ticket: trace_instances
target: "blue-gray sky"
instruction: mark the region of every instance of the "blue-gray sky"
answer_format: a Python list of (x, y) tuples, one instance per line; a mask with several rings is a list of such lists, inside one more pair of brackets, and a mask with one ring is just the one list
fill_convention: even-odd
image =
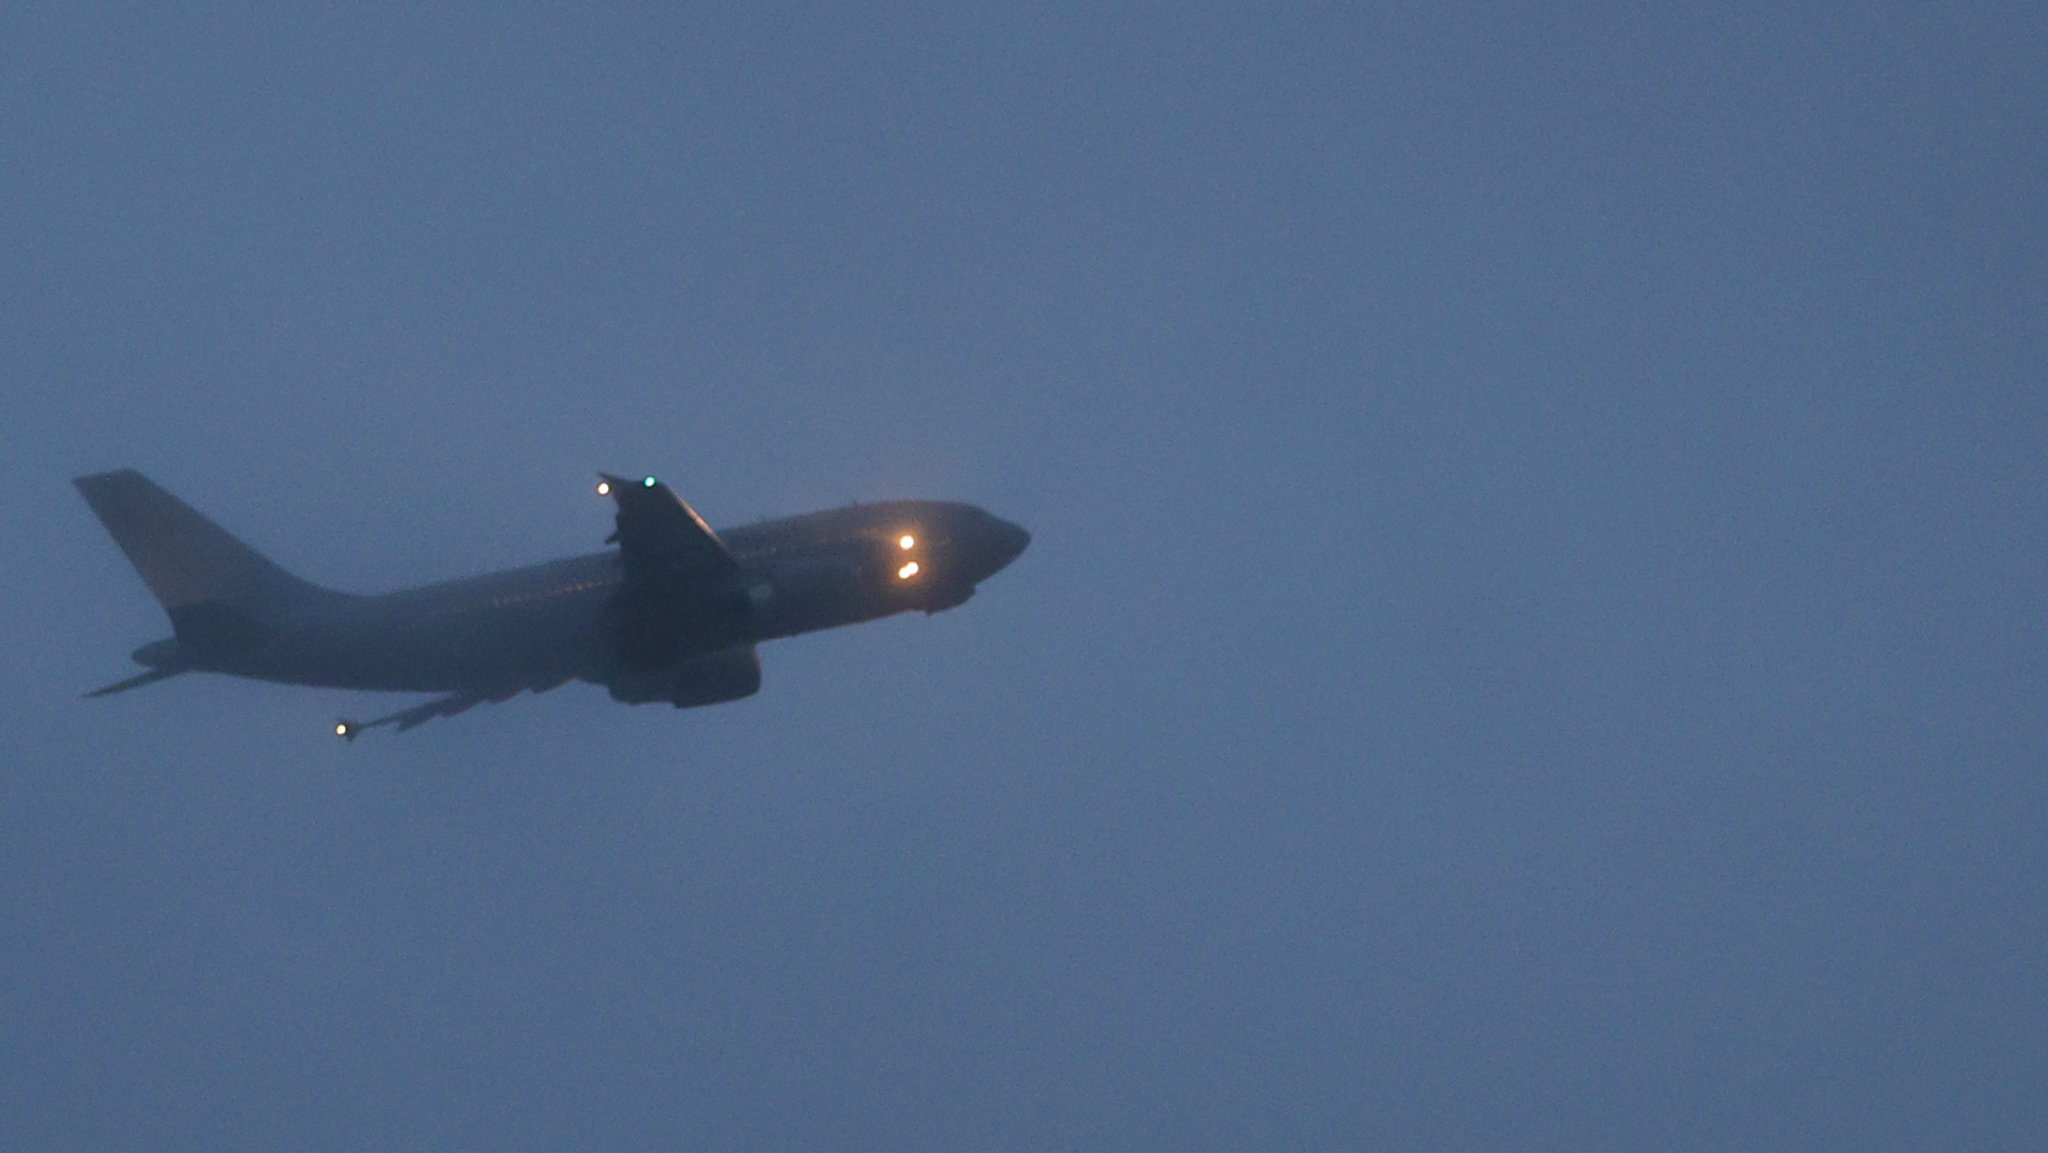
[[(2048, 22), (2037, 5), (906, 6), (122, 6), (28, 3), (0, 12), (0, 614), (0, 1145), (46, 1149), (2017, 1148), (2048, 1130), (2048, 244)], [(971, 499), (1034, 530), (1033, 549), (962, 610), (770, 645), (759, 698), (702, 712), (620, 707), (583, 685), (344, 747), (322, 726), (383, 699), (198, 677), (86, 702), (164, 622), (67, 479), (135, 465), (308, 578), (366, 592), (593, 549), (609, 529), (594, 470), (658, 471), (718, 523), (891, 495)]]

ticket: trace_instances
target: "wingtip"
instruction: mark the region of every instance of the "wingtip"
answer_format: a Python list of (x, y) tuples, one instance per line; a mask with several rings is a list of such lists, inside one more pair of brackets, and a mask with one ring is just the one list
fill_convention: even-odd
[(75, 486), (82, 487), (116, 481), (125, 481), (135, 479), (147, 479), (137, 470), (130, 467), (115, 468), (79, 475), (73, 478), (72, 482)]

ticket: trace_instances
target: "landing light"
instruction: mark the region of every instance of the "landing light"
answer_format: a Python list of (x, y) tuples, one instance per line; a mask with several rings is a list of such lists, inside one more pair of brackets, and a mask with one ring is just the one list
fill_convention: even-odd
[(897, 575), (900, 580), (907, 580), (915, 576), (920, 570), (920, 565), (914, 561), (910, 561), (901, 566), (897, 571)]
[(909, 534), (905, 534), (899, 538), (898, 543), (899, 548), (906, 551), (915, 547), (916, 543), (915, 537)]

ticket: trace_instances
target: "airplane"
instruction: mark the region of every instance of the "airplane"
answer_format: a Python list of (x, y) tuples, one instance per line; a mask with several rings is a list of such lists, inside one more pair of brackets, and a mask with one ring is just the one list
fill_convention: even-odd
[(958, 606), (1027, 548), (1030, 533), (973, 505), (945, 501), (895, 500), (831, 509), (715, 531), (663, 481), (601, 474), (595, 491), (613, 501), (615, 549), (379, 595), (347, 595), (290, 574), (133, 469), (82, 476), (73, 482), (169, 616), (173, 634), (133, 651), (144, 672), (85, 694), (104, 697), (196, 670), (308, 686), (441, 694), (423, 703), (369, 721), (337, 720), (331, 731), (351, 742), (368, 729), (390, 725), (401, 731), (525, 692), (543, 692), (575, 679), (602, 685), (617, 702), (698, 707), (751, 697), (761, 686), (760, 642), (917, 610), (932, 614)]

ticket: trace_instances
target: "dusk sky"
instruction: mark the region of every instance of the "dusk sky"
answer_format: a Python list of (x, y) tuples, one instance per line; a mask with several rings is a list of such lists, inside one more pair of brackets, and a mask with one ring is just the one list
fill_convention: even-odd
[[(23, 2), (0, 8), (0, 1023), (0, 1148), (51, 1150), (2023, 1149), (2048, 1130), (2048, 10), (2037, 4), (1396, 5), (121, 5)], [(1032, 548), (963, 607), (766, 644), (760, 695), (706, 710), (622, 706), (583, 684), (344, 744), (328, 726), (421, 700), (194, 676), (86, 701), (169, 624), (69, 480), (134, 466), (300, 576), (371, 593), (598, 549), (612, 525), (596, 472), (657, 473), (717, 525), (895, 496), (971, 501), (1032, 530)]]

